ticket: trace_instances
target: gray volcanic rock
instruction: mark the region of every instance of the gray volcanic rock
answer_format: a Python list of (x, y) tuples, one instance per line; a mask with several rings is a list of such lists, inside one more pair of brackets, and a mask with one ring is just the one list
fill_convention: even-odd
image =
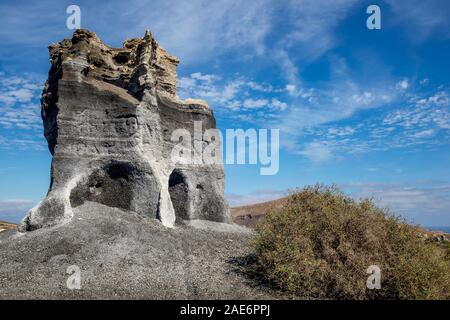
[[(160, 48), (148, 31), (143, 39), (127, 40), (122, 49), (112, 49), (103, 44), (94, 33), (78, 29), (72, 38), (50, 47), (52, 65), (42, 98), (42, 116), (49, 148), (53, 156), (50, 187), (47, 197), (27, 214), (19, 230), (0, 231), (0, 299), (129, 299), (269, 299), (280, 296), (239, 272), (241, 258), (251, 253), (252, 230), (230, 223), (228, 206), (223, 196), (224, 180), (223, 164), (205, 160), (201, 149), (219, 146), (220, 140), (209, 133), (216, 131), (213, 113), (204, 102), (193, 100), (181, 101), (176, 95), (176, 59)], [(170, 155), (179, 142), (170, 134), (177, 128), (194, 136), (193, 162), (178, 162)], [(73, 288), (70, 281), (73, 271), (79, 275), (80, 287)], [(199, 123), (204, 137), (198, 138)]]
[(172, 141), (173, 130), (182, 129), (194, 136), (194, 126), (200, 124), (201, 133), (215, 129), (215, 120), (211, 110), (204, 101), (188, 99), (182, 102), (176, 95), (177, 84), (176, 67), (179, 61), (161, 48), (148, 31), (142, 39), (126, 40), (122, 48), (109, 48), (93, 33), (86, 30), (77, 30), (71, 39), (66, 39), (49, 47), (51, 67), (42, 97), (42, 112), (45, 134), (52, 156), (51, 183), (47, 197), (28, 213), (21, 225), (20, 231), (28, 231), (65, 223), (74, 217), (74, 209), (88, 200), (159, 219), (165, 226), (173, 227), (175, 223), (198, 219), (230, 223), (229, 209), (224, 196), (224, 177), (223, 164), (205, 161), (202, 155), (204, 148), (211, 147), (215, 150), (220, 150), (220, 140), (215, 136), (200, 142), (200, 148), (192, 148), (192, 159), (196, 160), (189, 163), (177, 162), (172, 158), (172, 151), (179, 141)]
[[(191, 220), (189, 224), (180, 225), (175, 228), (166, 228), (157, 219), (88, 201), (73, 210), (75, 217), (66, 223), (25, 233), (9, 230), (0, 233), (0, 299), (220, 299), (265, 299), (282, 298), (279, 293), (268, 289), (237, 272), (238, 266), (233, 261), (249, 253), (248, 241), (253, 237), (250, 229), (234, 225), (202, 220)], [(66, 286), (71, 274), (67, 272), (72, 265), (80, 269), (80, 289), (71, 290)]]

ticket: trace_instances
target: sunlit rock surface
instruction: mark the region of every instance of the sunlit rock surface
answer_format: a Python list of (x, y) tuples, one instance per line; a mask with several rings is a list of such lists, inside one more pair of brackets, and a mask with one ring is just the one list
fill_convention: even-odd
[[(106, 45), (93, 33), (86, 30), (77, 30), (71, 38), (49, 46), (51, 67), (42, 96), (42, 115), (46, 137), (52, 156), (51, 183), (47, 197), (28, 213), (21, 226), (21, 231), (28, 231), (64, 223), (73, 218), (75, 208), (89, 201), (159, 219), (165, 226), (172, 227), (178, 222), (193, 220), (209, 220), (217, 222), (230, 222), (228, 205), (224, 197), (224, 173), (222, 164), (205, 162), (201, 150), (193, 148), (192, 158), (197, 159), (195, 163), (180, 164), (171, 158), (173, 147), (179, 142), (171, 140), (172, 132), (177, 129), (186, 129), (194, 137), (194, 122), (201, 125), (201, 130), (215, 129), (215, 119), (211, 110), (205, 102), (191, 99), (181, 100), (176, 96), (177, 84), (176, 68), (179, 61), (161, 48), (148, 30), (144, 37), (125, 41), (122, 48), (111, 48)], [(200, 142), (200, 148), (219, 146), (220, 140), (212, 139)]]

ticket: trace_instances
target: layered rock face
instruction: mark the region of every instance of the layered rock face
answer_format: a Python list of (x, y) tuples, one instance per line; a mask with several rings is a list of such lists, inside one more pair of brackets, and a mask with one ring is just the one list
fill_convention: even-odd
[[(224, 173), (222, 164), (203, 161), (202, 151), (194, 148), (192, 156), (197, 162), (181, 164), (171, 158), (172, 151), (177, 142), (171, 139), (173, 130), (184, 129), (194, 137), (194, 123), (201, 124), (201, 130), (215, 129), (215, 121), (212, 111), (204, 101), (189, 99), (182, 101), (176, 96), (177, 84), (176, 68), (179, 61), (161, 48), (148, 31), (143, 38), (126, 40), (122, 48), (109, 48), (93, 33), (86, 30), (77, 30), (71, 39), (66, 39), (50, 47), (51, 70), (42, 95), (42, 114), (45, 135), (52, 155), (51, 183), (47, 197), (28, 213), (21, 226), (21, 230), (31, 230), (63, 223), (73, 217), (72, 209), (90, 201), (160, 219), (165, 226), (171, 227), (186, 220), (204, 219), (219, 222), (230, 222), (228, 206), (224, 197)], [(201, 142), (201, 147), (217, 147), (220, 142), (217, 138)]]

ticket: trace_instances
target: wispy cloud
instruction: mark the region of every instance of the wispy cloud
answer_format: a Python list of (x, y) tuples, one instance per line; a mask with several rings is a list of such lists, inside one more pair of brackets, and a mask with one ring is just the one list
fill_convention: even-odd
[(35, 203), (34, 201), (26, 199), (6, 199), (4, 200), (0, 200), (0, 220), (13, 222), (17, 223), (23, 218), (27, 211), (33, 207)]
[[(312, 95), (300, 96), (290, 101), (291, 106), (286, 114), (273, 124), (281, 129), (285, 146), (293, 151), (297, 151), (303, 149), (297, 143), (307, 135), (313, 134), (315, 130), (328, 125), (326, 134), (323, 139), (327, 136), (330, 138), (335, 137), (337, 133), (344, 134), (343, 129), (338, 126), (334, 129), (328, 126), (350, 118), (359, 112), (366, 110), (379, 108), (391, 104), (396, 98), (396, 93), (388, 83), (384, 86), (374, 87), (362, 87), (349, 79), (335, 84), (330, 84), (323, 88), (317, 88), (306, 90), (315, 93)], [(345, 128), (347, 136), (354, 132), (354, 129)], [(317, 149), (318, 144), (314, 142), (313, 146)]]
[[(274, 0), (251, 1), (223, 0), (210, 1), (204, 0), (181, 1), (173, 0), (134, 0), (125, 2), (117, 0), (99, 4), (91, 1), (81, 0), (76, 3), (81, 7), (82, 19), (82, 27), (94, 29), (100, 36), (113, 45), (117, 45), (126, 38), (140, 36), (145, 28), (151, 29), (164, 47), (187, 63), (192, 63), (214, 59), (222, 53), (233, 51), (240, 52), (240, 58), (247, 59), (253, 55), (261, 55), (265, 53), (279, 61), (287, 72), (295, 72), (299, 61), (310, 61), (316, 59), (331, 49), (339, 46), (341, 39), (337, 32), (338, 27), (356, 8), (365, 14), (360, 2), (356, 0), (290, 0), (281, 2)], [(2, 52), (12, 52), (14, 45), (20, 45), (24, 48), (48, 45), (64, 36), (69, 36), (70, 32), (65, 26), (67, 16), (66, 9), (70, 3), (45, 0), (34, 2), (19, 0), (12, 2), (4, 2), (0, 4), (0, 11), (3, 17), (0, 21), (0, 38), (3, 44)], [(447, 0), (434, 0), (425, 2), (418, 0), (385, 0), (387, 7), (394, 12), (393, 20), (417, 38), (423, 39), (433, 34), (450, 35), (448, 5)]]
[[(341, 0), (332, 2), (312, 0), (301, 0), (280, 2), (273, 0), (250, 1), (224, 0), (209, 1), (205, 0), (182, 1), (170, 0), (147, 1), (138, 0), (123, 2), (118, 0), (98, 5), (89, 1), (78, 1), (77, 5), (81, 7), (82, 27), (95, 29), (105, 40), (117, 42), (117, 38), (135, 37), (141, 35), (144, 29), (151, 29), (162, 45), (187, 63), (208, 60), (229, 50), (246, 49), (242, 57), (250, 55), (260, 55), (272, 47), (267, 45), (266, 38), (273, 35), (275, 27), (288, 30), (275, 47), (287, 49), (300, 46), (302, 54), (310, 58), (316, 57), (333, 46), (335, 42), (333, 31), (337, 24), (345, 18), (347, 12), (357, 2), (353, 0)], [(0, 21), (0, 38), (4, 43), (28, 46), (46, 45), (71, 32), (65, 28), (66, 14), (65, 10), (68, 3), (44, 0), (34, 3), (22, 1), (0, 4), (0, 10), (5, 18)], [(279, 12), (285, 12), (284, 19), (279, 19)]]
[(36, 102), (40, 95), (42, 89), (43, 81), (36, 76), (31, 74), (26, 74), (22, 76), (9, 76), (3, 73), (4, 74), (0, 74), (0, 126), (7, 128), (11, 128), (16, 127), (22, 129), (33, 129), (40, 128), (40, 109)]
[[(242, 77), (225, 80), (216, 75), (205, 75), (197, 72), (180, 80), (180, 94), (184, 97), (192, 96), (205, 99), (215, 108), (221, 118), (237, 119), (254, 125), (281, 129), (281, 146), (289, 151), (303, 156), (314, 162), (322, 162), (339, 158), (344, 155), (418, 146), (425, 148), (432, 148), (445, 143), (450, 133), (450, 90), (441, 86), (431, 86), (427, 80), (427, 88), (424, 92), (421, 80), (418, 84), (407, 78), (387, 78), (380, 83), (361, 83), (354, 80), (342, 69), (336, 78), (319, 88), (298, 87), (292, 84), (279, 87), (265, 83), (260, 84)], [(357, 118), (360, 113), (370, 111), (370, 117)]]
[(287, 49), (296, 48), (297, 56), (295, 57), (310, 60), (314, 60), (338, 44), (338, 39), (336, 35), (336, 27), (344, 20), (351, 9), (357, 4), (357, 0), (340, 0), (331, 2), (326, 0), (291, 0), (286, 7), (289, 12), (290, 19), (286, 22), (289, 26), (287, 34), (280, 40), (280, 46)]
[[(303, 79), (298, 79), (295, 84), (286, 84), (286, 90), (290, 96), (288, 111), (283, 116), (275, 118), (271, 125), (281, 128), (282, 145), (289, 150), (302, 155), (315, 162), (327, 161), (348, 153), (358, 153), (408, 147), (420, 144), (430, 146), (445, 143), (446, 139), (441, 139), (448, 135), (450, 101), (448, 88), (437, 85), (431, 86), (430, 79), (422, 80), (415, 83), (411, 78), (397, 78), (379, 67), (370, 78), (364, 81), (350, 72), (346, 62), (342, 57), (331, 56), (333, 64), (330, 81), (322, 83), (319, 87), (299, 87), (298, 83), (302, 83)], [(364, 119), (358, 119), (358, 115), (366, 112)]]
[[(76, 3), (81, 9), (81, 27), (91, 28), (112, 45), (119, 45), (125, 38), (142, 36), (145, 29), (151, 29), (159, 41), (164, 47), (187, 63), (209, 60), (213, 55), (232, 49), (246, 48), (254, 50), (255, 55), (264, 52), (264, 38), (270, 30), (271, 22), (271, 1), (265, 0), (256, 2), (252, 1), (222, 0), (213, 1), (199, 0), (186, 1), (164, 0), (151, 1), (137, 0), (124, 2), (116, 0), (101, 4), (83, 0)], [(66, 27), (66, 8), (70, 3), (45, 0), (33, 3), (18, 0), (10, 3), (2, 3), (0, 7), (3, 17), (0, 23), (0, 38), (4, 44), (19, 44), (25, 47), (45, 46), (71, 33)]]
[(407, 79), (403, 79), (397, 83), (396, 86), (398, 89), (402, 90), (406, 90), (409, 86), (409, 80)]
[(450, 14), (450, 6), (448, 0), (431, 0), (427, 1), (415, 0), (385, 0), (393, 12), (392, 18), (396, 23), (403, 27), (405, 31), (409, 34), (412, 40), (422, 42), (432, 35), (436, 34), (448, 39), (450, 36), (450, 22), (449, 18)]
[(200, 98), (206, 100), (215, 111), (222, 117), (233, 119), (238, 119), (251, 122), (256, 125), (274, 117), (290, 107), (283, 99), (283, 95), (287, 92), (285, 88), (278, 88), (266, 83), (259, 83), (255, 81), (247, 79), (241, 76), (229, 79), (223, 79), (217, 75), (207, 74), (196, 72), (184, 77), (180, 77), (178, 94), (183, 98), (191, 97)]
[(354, 198), (373, 198), (378, 205), (389, 208), (392, 213), (406, 218), (409, 222), (429, 226), (431, 220), (435, 225), (446, 226), (450, 225), (450, 183), (439, 181), (424, 180), (420, 181), (411, 181), (399, 183), (364, 183), (360, 182), (354, 183), (342, 184), (341, 187), (351, 193)]
[(39, 99), (42, 88), (43, 80), (39, 76), (32, 74), (24, 74), (20, 76), (14, 76), (6, 74), (3, 71), (0, 75), (0, 129), (3, 128), (3, 136), (0, 140), (0, 148), (4, 149), (9, 148), (45, 150), (45, 145), (42, 140), (42, 121), (40, 115)]

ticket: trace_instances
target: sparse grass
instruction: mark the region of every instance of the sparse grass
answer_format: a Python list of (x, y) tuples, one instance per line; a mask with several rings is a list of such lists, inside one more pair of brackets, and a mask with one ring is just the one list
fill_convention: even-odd
[[(334, 186), (329, 187), (316, 185), (291, 194), (282, 208), (277, 208), (270, 211), (256, 229), (257, 234), (253, 244), (254, 253), (247, 262), (245, 271), (271, 285), (297, 297), (331, 299), (450, 299), (450, 250), (448, 245), (439, 245), (422, 239), (417, 229), (376, 206), (370, 199), (356, 201), (346, 196)], [(369, 275), (365, 272), (370, 265), (378, 265), (381, 270), (381, 290), (368, 290), (365, 283)]]

